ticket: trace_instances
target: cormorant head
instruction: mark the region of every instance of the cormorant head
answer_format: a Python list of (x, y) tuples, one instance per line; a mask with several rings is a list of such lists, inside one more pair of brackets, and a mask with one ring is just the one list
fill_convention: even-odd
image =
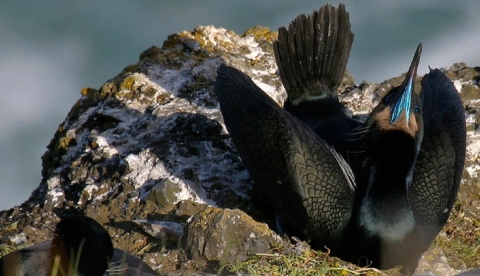
[(411, 136), (416, 140), (421, 140), (422, 132), (421, 105), (420, 97), (414, 91), (415, 80), (422, 50), (422, 44), (419, 44), (405, 78), (401, 85), (392, 89), (387, 94), (372, 112), (369, 121), (369, 125), (375, 125), (381, 131), (401, 131)]
[(423, 137), (422, 102), (419, 96), (415, 93), (414, 89), (415, 79), (422, 49), (422, 43), (417, 48), (409, 69), (401, 85), (392, 89), (387, 94), (375, 108), (371, 113), (367, 121), (368, 130), (366, 134), (367, 136), (367, 151), (374, 168), (378, 166), (382, 167), (382, 172), (385, 176), (392, 175), (396, 175), (406, 181), (407, 186), (403, 188), (408, 189), (413, 173), (413, 167), (420, 148)]

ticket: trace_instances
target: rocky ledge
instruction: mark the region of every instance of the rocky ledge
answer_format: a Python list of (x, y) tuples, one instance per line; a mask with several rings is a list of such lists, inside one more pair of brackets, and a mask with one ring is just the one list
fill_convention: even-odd
[[(43, 157), (42, 181), (25, 203), (0, 213), (1, 242), (3, 246), (31, 245), (52, 237), (54, 225), (63, 217), (73, 213), (85, 214), (97, 220), (108, 230), (116, 247), (140, 256), (158, 272), (171, 274), (216, 272), (222, 265), (246, 259), (251, 254), (269, 252), (275, 245), (288, 243), (269, 229), (252, 207), (249, 198), (251, 179), (238, 156), (226, 130), (213, 89), (217, 69), (222, 62), (235, 67), (246, 73), (279, 104), (283, 103), (286, 93), (276, 73), (277, 69), (273, 56), (272, 43), (278, 34), (262, 27), (252, 28), (242, 35), (221, 28), (198, 26), (192, 33), (187, 31), (169, 36), (161, 48), (153, 46), (142, 53), (139, 62), (125, 68), (119, 75), (105, 83), (100, 89), (84, 88), (80, 98), (60, 125)], [(445, 69), (459, 91), (464, 102), (468, 127), (468, 156), (459, 198), (450, 222), (422, 261), (421, 269), (446, 275), (480, 264), (480, 257), (471, 257), (467, 260), (455, 255), (457, 251), (445, 252), (441, 249), (445, 241), (457, 240), (470, 249), (479, 248), (480, 188), (477, 178), (480, 168), (480, 107), (479, 68), (468, 67), (462, 62)], [(369, 112), (383, 94), (402, 80), (398, 77), (381, 83), (367, 83), (355, 84), (353, 77), (347, 74), (341, 87), (340, 96), (353, 115), (361, 119)]]

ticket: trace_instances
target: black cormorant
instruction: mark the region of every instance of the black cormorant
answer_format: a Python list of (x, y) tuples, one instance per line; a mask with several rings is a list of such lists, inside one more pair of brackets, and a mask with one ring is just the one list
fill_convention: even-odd
[(0, 275), (4, 276), (31, 275), (46, 276), (57, 275), (102, 276), (107, 272), (122, 275), (155, 276), (159, 275), (142, 260), (119, 249), (114, 248), (109, 234), (100, 224), (90, 217), (82, 216), (73, 216), (62, 220), (57, 225), (52, 239), (32, 246), (11, 252), (0, 259)]
[(271, 99), (244, 74), (234, 68), (223, 65), (219, 68), (215, 89), (226, 126), (242, 159), (254, 180), (254, 190), (262, 199), (265, 208), (281, 219), (283, 231), (306, 238), (317, 248), (328, 247), (334, 255), (357, 264), (369, 264), (375, 267), (388, 268), (399, 265), (404, 267), (404, 272), (413, 272), (421, 255), (425, 251), (446, 222), (454, 202), (463, 170), (466, 142), (465, 120), (462, 103), (453, 85), (440, 70), (435, 69), (423, 77), (420, 97), (414, 92), (414, 84), (421, 53), (421, 44), (417, 49), (408, 73), (400, 86), (392, 89), (373, 110), (365, 123), (349, 119), (337, 99), (336, 90), (344, 73), (353, 37), (344, 6), (337, 8), (327, 5), (308, 16), (301, 15), (291, 23), (289, 29), (280, 28), (278, 41), (273, 45), (281, 78), (288, 93), (288, 99), (283, 109)]
[(4, 276), (15, 275), (32, 275), (47, 276), (51, 275), (55, 272), (59, 275), (82, 275), (103, 276), (112, 258), (113, 252), (113, 245), (110, 237), (107, 231), (97, 222), (91, 218), (84, 216), (76, 216), (61, 220), (56, 227), (52, 241), (48, 241), (26, 248), (14, 251), (6, 255), (0, 259), (0, 271)]

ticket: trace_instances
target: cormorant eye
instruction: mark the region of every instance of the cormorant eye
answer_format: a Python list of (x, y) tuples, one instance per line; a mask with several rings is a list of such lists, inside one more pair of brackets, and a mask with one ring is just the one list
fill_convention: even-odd
[(417, 113), (421, 112), (420, 111), (420, 109), (418, 105), (417, 104), (414, 108), (414, 112)]
[(387, 103), (389, 102), (391, 98), (391, 94), (387, 94), (384, 99), (384, 102)]

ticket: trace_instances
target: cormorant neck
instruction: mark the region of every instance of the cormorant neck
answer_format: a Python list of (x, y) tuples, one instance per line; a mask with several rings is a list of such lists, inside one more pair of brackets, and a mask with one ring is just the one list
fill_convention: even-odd
[[(380, 237), (382, 240), (394, 242), (400, 240), (412, 230), (414, 226), (414, 219), (408, 198), (408, 191), (412, 179), (414, 166), (417, 154), (416, 144), (414, 139), (410, 136), (404, 135), (401, 133), (389, 133), (384, 137), (380, 134), (376, 137), (386, 138), (377, 140), (375, 144), (371, 144), (372, 149), (366, 151), (372, 154), (367, 159), (366, 167), (368, 171), (366, 178), (366, 188), (362, 199), (360, 211), (360, 223), (371, 235)], [(385, 141), (391, 141), (387, 143), (381, 143)]]
[(367, 150), (368, 154), (366, 163), (366, 167), (369, 171), (367, 186), (369, 190), (375, 191), (381, 193), (400, 193), (406, 195), (413, 176), (413, 172), (419, 148), (415, 139), (409, 135), (401, 131), (389, 131), (385, 133), (379, 132), (374, 140), (367, 145)]
[(414, 217), (408, 199), (406, 186), (410, 185), (404, 180), (388, 180), (378, 178), (369, 183), (365, 194), (362, 200), (360, 212), (360, 223), (372, 237), (378, 236), (381, 240), (393, 242), (403, 239), (414, 227)]

